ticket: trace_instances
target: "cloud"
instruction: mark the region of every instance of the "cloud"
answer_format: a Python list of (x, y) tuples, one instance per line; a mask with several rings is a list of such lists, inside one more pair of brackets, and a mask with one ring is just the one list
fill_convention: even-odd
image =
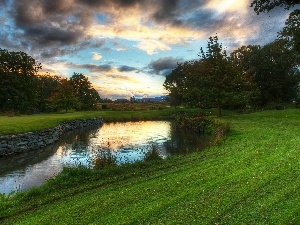
[(103, 58), (101, 54), (96, 52), (92, 52), (93, 56), (92, 59), (96, 61), (99, 60), (101, 60)]
[(138, 70), (138, 69), (133, 67), (127, 66), (120, 66), (118, 69), (118, 71), (123, 72), (139, 71)]
[[(87, 70), (93, 77), (97, 73), (101, 78), (100, 85), (106, 85), (119, 95), (117, 84), (124, 88), (131, 93), (141, 93), (152, 92), (139, 79), (145, 79), (150, 83), (146, 74), (160, 80), (160, 84), (151, 84), (153, 90), (154, 85), (161, 86), (162, 78), (176, 67), (177, 62), (184, 61), (187, 56), (185, 47), (195, 52), (195, 48), (205, 47), (208, 37), (217, 34), (221, 42), (231, 50), (246, 44), (265, 44), (275, 39), (278, 33), (282, 28), (289, 12), (276, 8), (267, 14), (262, 13), (258, 15), (249, 7), (251, 0), (111, 0), (0, 0), (0, 20), (1, 24), (0, 35), (0, 47), (15, 51), (23, 51), (42, 62), (44, 67), (57, 74), (68, 74), (72, 69)], [(103, 64), (89, 64), (91, 58), (99, 61), (103, 55), (107, 61)], [(126, 75), (138, 76), (137, 80), (133, 79), (125, 80)], [(124, 62), (132, 50), (133, 60)], [(126, 82), (134, 82), (137, 86), (126, 86)], [(78, 58), (82, 59), (82, 65), (77, 64)], [(155, 88), (155, 92), (161, 91), (161, 87)], [(136, 66), (138, 62), (146, 64)], [(141, 54), (141, 50), (147, 54)], [(143, 87), (146, 91), (139, 89)], [(155, 74), (162, 76), (153, 76)]]
[(160, 51), (168, 51), (172, 48), (162, 42), (156, 40), (150, 39), (152, 40), (144, 40), (138, 43), (137, 47), (142, 50), (147, 52), (148, 56), (149, 55), (157, 54), (159, 50)]
[(161, 58), (157, 60), (151, 62), (148, 66), (152, 72), (153, 73), (159, 75), (166, 75), (170, 73), (171, 71), (177, 67), (177, 63), (184, 61), (183, 59), (170, 57), (165, 57), (167, 58)]

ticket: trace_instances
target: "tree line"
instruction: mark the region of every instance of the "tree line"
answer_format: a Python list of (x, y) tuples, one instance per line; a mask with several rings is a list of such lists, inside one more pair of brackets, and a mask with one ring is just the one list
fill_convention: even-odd
[(30, 56), (23, 52), (15, 52), (4, 49), (0, 49), (0, 112), (15, 111), (22, 113), (50, 112), (54, 111), (63, 110), (67, 111), (72, 108), (78, 110), (90, 110), (96, 108), (96, 104), (100, 101), (100, 97), (97, 91), (92, 86), (91, 82), (82, 73), (74, 73), (70, 79), (57, 76), (51, 76), (48, 72), (44, 75), (38, 75), (38, 73), (42, 67), (40, 63)]
[[(169, 93), (171, 105), (176, 106), (184, 103), (190, 106), (205, 107), (214, 107), (218, 108), (220, 117), (222, 108), (233, 109), (243, 109), (250, 106), (259, 107), (263, 107), (269, 105), (276, 105), (296, 100), (299, 96), (299, 90), (300, 74), (299, 70), (300, 54), (300, 10), (296, 9), (289, 16), (282, 31), (278, 33), (278, 38), (272, 42), (263, 46), (257, 45), (253, 45), (243, 46), (233, 51), (228, 55), (225, 49), (219, 41), (217, 36), (209, 38), (207, 45), (206, 51), (201, 47), (198, 59), (179, 63), (175, 69), (167, 76), (164, 83), (164, 87)], [(257, 5), (256, 9), (258, 13), (267, 10), (271, 10), (270, 5)], [(253, 1), (257, 4), (264, 4), (271, 1)], [(280, 1), (275, 1), (277, 5)], [(291, 6), (287, 4), (287, 9)]]

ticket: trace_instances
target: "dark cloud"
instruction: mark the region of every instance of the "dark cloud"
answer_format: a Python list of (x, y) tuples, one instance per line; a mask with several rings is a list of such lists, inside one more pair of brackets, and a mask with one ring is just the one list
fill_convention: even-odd
[(77, 3), (91, 7), (131, 7), (137, 4), (142, 4), (143, 2), (147, 2), (144, 0), (76, 0)]
[[(159, 6), (157, 10), (153, 15), (153, 17), (156, 21), (160, 22), (164, 21), (168, 21), (173, 20), (173, 22), (175, 17), (176, 17), (177, 8), (179, 4), (180, 0), (170, 0), (168, 1), (159, 1), (161, 2), (157, 5)], [(179, 20), (176, 19), (177, 22), (180, 23)]]
[(102, 65), (86, 64), (82, 64), (84, 65), (79, 65), (79, 67), (86, 69), (87, 69), (91, 72), (108, 72), (108, 71), (112, 70), (112, 69), (111, 65), (105, 64), (107, 65)]
[(157, 60), (151, 62), (148, 67), (152, 72), (153, 73), (157, 75), (164, 75), (169, 74), (172, 70), (176, 68), (177, 64), (178, 63), (183, 61), (183, 59), (170, 57), (165, 57), (167, 58), (161, 58)]
[[(249, 12), (241, 18), (236, 18), (233, 12), (218, 13), (214, 9), (210, 9), (203, 7), (209, 0), (50, 0), (0, 0), (0, 4), (5, 6), (4, 16), (0, 16), (0, 21), (9, 20), (14, 22), (9, 28), (7, 24), (3, 26), (0, 32), (0, 40), (3, 46), (12, 47), (16, 48), (19, 44), (19, 49), (34, 52), (43, 57), (51, 57), (60, 56), (89, 47), (100, 47), (104, 44), (97, 41), (91, 37), (87, 37), (88, 29), (95, 21), (102, 22), (101, 20), (97, 20), (97, 15), (101, 14), (105, 16), (105, 25), (109, 26), (109, 22), (118, 19), (117, 15), (123, 13), (123, 9), (125, 10), (130, 7), (137, 6), (142, 10), (150, 10), (152, 17), (148, 21), (171, 26), (180, 26), (191, 29), (204, 32), (209, 36), (220, 32), (227, 36), (232, 45), (239, 44), (236, 40), (237, 36), (232, 34), (233, 30), (241, 33), (246, 29), (250, 30), (258, 24), (260, 24), (253, 34), (247, 37), (247, 42), (255, 44), (260, 41), (264, 42), (268, 42), (272, 40), (276, 34), (282, 27), (278, 27), (277, 19), (281, 19), (290, 12), (276, 8), (268, 14), (261, 14), (257, 16), (253, 9), (249, 7)], [(236, 26), (240, 23), (240, 27)]]
[(81, 64), (69, 63), (65, 63), (65, 65), (71, 68), (84, 69), (86, 69), (90, 71), (91, 72), (100, 72), (98, 73), (104, 72), (108, 72), (112, 70), (114, 68), (111, 65), (107, 64), (100, 65), (92, 64)]
[(60, 27), (54, 27), (50, 25), (44, 24), (46, 25), (37, 26), (33, 26), (27, 29), (26, 32), (27, 36), (32, 40), (39, 41), (39, 45), (41, 46), (45, 46), (55, 44), (56, 46), (63, 45), (63, 46), (68, 45), (74, 44), (78, 42), (79, 38), (83, 36), (82, 32), (80, 31), (75, 30), (71, 29), (64, 29)]
[(159, 23), (165, 23), (170, 24), (174, 26), (186, 26), (188, 21), (189, 21), (189, 16), (186, 16), (186, 14), (189, 14), (192, 10), (193, 12), (197, 9), (199, 9), (203, 6), (209, 1), (207, 0), (168, 0), (170, 1), (164, 0), (166, 1), (157, 1), (156, 3), (157, 7), (156, 10), (153, 15), (152, 14), (154, 20)]
[(137, 71), (137, 68), (132, 67), (128, 66), (122, 66), (118, 68), (118, 71), (122, 72), (126, 72)]

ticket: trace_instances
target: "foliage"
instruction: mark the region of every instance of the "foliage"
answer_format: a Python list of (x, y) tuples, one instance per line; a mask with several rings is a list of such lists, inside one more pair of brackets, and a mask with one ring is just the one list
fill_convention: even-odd
[(300, 4), (300, 0), (253, 0), (253, 1), (250, 6), (253, 7), (254, 7), (254, 11), (258, 14), (262, 12), (268, 12), (274, 8), (277, 7), (284, 7), (285, 9), (289, 9), (294, 6), (298, 4)]
[(102, 169), (114, 166), (116, 166), (116, 157), (112, 154), (111, 150), (107, 149), (109, 150), (99, 150), (98, 154), (96, 156), (93, 160), (93, 168), (96, 169)]
[(10, 52), (4, 49), (0, 49), (0, 111), (14, 110), (24, 112), (28, 112), (34, 103), (36, 92), (36, 76), (37, 72), (41, 69), (41, 64), (34, 59), (30, 56), (23, 52)]
[(252, 96), (254, 97), (251, 102), (252, 104), (264, 106), (271, 103), (289, 102), (291, 99), (296, 98), (298, 91), (298, 85), (300, 80), (299, 71), (297, 67), (296, 56), (293, 51), (286, 47), (286, 41), (282, 40), (277, 40), (262, 47), (260, 46), (244, 46), (232, 52), (231, 56), (240, 69), (242, 74), (253, 79), (257, 89), (256, 95)]
[(219, 144), (224, 143), (226, 135), (230, 132), (230, 123), (228, 122), (218, 121), (214, 121), (213, 124), (213, 137), (214, 135), (213, 143), (215, 144)]
[(186, 131), (191, 131), (197, 133), (204, 134), (210, 132), (210, 126), (212, 125), (212, 121), (205, 115), (201, 113), (191, 116), (185, 116), (187, 115), (177, 117), (177, 120), (180, 128)]
[(144, 162), (153, 161), (158, 161), (162, 159), (161, 155), (160, 155), (158, 147), (154, 145), (151, 145), (151, 149), (145, 153), (145, 155), (143, 159)]
[(254, 89), (250, 77), (241, 74), (235, 62), (231, 58), (227, 56), (226, 52), (223, 48), (222, 44), (218, 43), (218, 36), (208, 38), (209, 39), (206, 53), (201, 47), (200, 60), (187, 62), (178, 65), (178, 66), (171, 74), (167, 75), (164, 85), (167, 90), (170, 94), (171, 98), (179, 98), (178, 102), (182, 102), (183, 100), (191, 106), (212, 107), (218, 107), (218, 115), (221, 116), (221, 111), (224, 106), (244, 106), (248, 101)]
[(91, 82), (89, 82), (87, 77), (80, 73), (74, 73), (72, 77), (70, 79), (70, 83), (73, 88), (80, 103), (77, 107), (81, 110), (85, 110), (94, 109), (96, 108), (96, 103), (100, 102), (100, 97), (97, 91), (92, 87)]
[(51, 75), (47, 73), (44, 75), (38, 75), (37, 78), (38, 79), (37, 86), (37, 97), (35, 109), (36, 108), (39, 110), (37, 111), (44, 112), (51, 111), (50, 101), (49, 100), (54, 94), (58, 89), (61, 81), (61, 78), (57, 76), (51, 76)]
[(56, 91), (49, 99), (53, 108), (53, 109), (57, 110), (60, 109), (64, 109), (66, 113), (67, 111), (73, 107), (76, 107), (78, 103), (79, 100), (78, 99), (74, 92), (74, 90), (70, 83), (67, 79), (61, 79)]
[(184, 65), (180, 64), (178, 64), (178, 65), (170, 74), (166, 76), (166, 79), (163, 85), (165, 88), (165, 89), (169, 91), (169, 101), (171, 106), (176, 106), (174, 107), (181, 105), (184, 101), (184, 83), (185, 79), (184, 72)]
[[(96, 103), (100, 101), (100, 97), (98, 93), (91, 85), (87, 78), (82, 74), (74, 73), (70, 80), (64, 79), (57, 76), (51, 76), (48, 72), (44, 75), (37, 74), (42, 67), (35, 59), (23, 52), (10, 52), (4, 49), (0, 49), (0, 111), (19, 111), (23, 113), (48, 112), (62, 107), (67, 111), (70, 107), (74, 107), (86, 110), (95, 109)], [(73, 96), (72, 96), (70, 88), (72, 88)]]
[(285, 40), (288, 47), (294, 50), (298, 55), (298, 64), (300, 64), (299, 53), (300, 55), (300, 9), (297, 9), (295, 10), (289, 14), (289, 16), (285, 23), (285, 26), (281, 32), (279, 32), (279, 38)]

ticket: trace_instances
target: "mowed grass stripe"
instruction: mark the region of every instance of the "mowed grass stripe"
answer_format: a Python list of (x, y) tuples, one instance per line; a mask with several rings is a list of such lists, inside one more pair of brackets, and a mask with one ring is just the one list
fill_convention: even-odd
[(41, 204), (36, 203), (44, 201), (42, 193), (31, 195), (29, 204), (37, 204), (28, 211), (22, 211), (27, 203), (17, 196), (13, 198), (6, 209), (8, 217), (1, 222), (5, 224), (131, 224), (276, 224), (299, 224), (300, 169), (299, 160), (300, 127), (296, 126), (300, 120), (299, 110), (287, 110), (283, 111), (274, 111), (255, 113), (247, 115), (233, 115), (222, 118), (231, 122), (232, 131), (223, 144), (211, 147), (203, 151), (184, 156), (176, 156), (161, 162), (118, 169), (111, 177), (102, 176), (97, 179), (96, 172), (91, 172), (93, 178), (81, 178), (68, 187), (68, 183), (60, 189), (51, 189), (51, 184), (44, 191), (48, 201)]

